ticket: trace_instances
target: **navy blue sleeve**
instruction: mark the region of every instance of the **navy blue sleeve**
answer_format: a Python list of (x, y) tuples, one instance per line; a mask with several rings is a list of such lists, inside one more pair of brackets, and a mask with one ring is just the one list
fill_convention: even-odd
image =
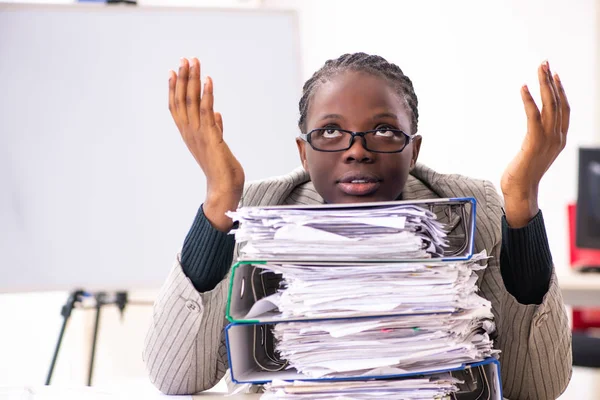
[(186, 236), (181, 254), (181, 265), (184, 272), (190, 279), (197, 290), (202, 293), (214, 289), (218, 283), (224, 279), (228, 272), (232, 262), (235, 243), (234, 235), (222, 232), (213, 227), (204, 214), (202, 205), (198, 212), (190, 230)]
[(500, 261), (501, 274), (507, 290), (520, 304), (541, 304), (544, 296), (548, 291), (553, 268), (553, 263), (541, 209), (536, 216), (523, 228), (514, 229), (510, 227), (504, 215), (502, 219), (502, 243)]

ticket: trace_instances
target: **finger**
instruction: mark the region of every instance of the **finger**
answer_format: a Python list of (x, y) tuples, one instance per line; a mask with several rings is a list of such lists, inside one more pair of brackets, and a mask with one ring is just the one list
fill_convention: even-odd
[(188, 123), (187, 113), (186, 106), (186, 96), (189, 70), (188, 59), (182, 58), (180, 62), (180, 66), (176, 86), (175, 103), (179, 118), (181, 123)]
[(561, 132), (565, 134), (568, 132), (569, 125), (570, 121), (570, 105), (568, 101), (564, 87), (560, 78), (557, 73), (554, 76), (555, 83), (557, 87), (561, 102), (561, 112), (562, 117), (561, 126)]
[(186, 100), (186, 106), (188, 119), (191, 125), (196, 128), (200, 126), (199, 103), (200, 105), (200, 64), (197, 58), (192, 58), (190, 63), (189, 76), (187, 87)]
[(553, 132), (554, 134), (559, 135), (561, 134), (562, 114), (562, 106), (560, 96), (550, 69), (549, 63), (547, 61), (547, 70), (548, 80), (550, 81), (553, 94), (557, 102), (556, 119), (555, 128)]
[(528, 88), (525, 84), (521, 89), (521, 95), (525, 110), (526, 116), (527, 116), (528, 132), (535, 133), (540, 130), (536, 128), (541, 124), (541, 115), (539, 109)]
[(215, 125), (215, 120), (213, 108), (214, 99), (213, 90), (213, 83), (211, 78), (207, 77), (204, 84), (204, 88), (202, 98), (200, 103), (201, 125), (204, 126), (211, 127)]
[(168, 83), (169, 87), (168, 106), (172, 116), (177, 123), (177, 113), (175, 105), (175, 89), (177, 80), (177, 76), (175, 72), (169, 69), (169, 78)]
[(220, 112), (216, 112), (214, 113), (215, 121), (216, 125), (218, 126), (221, 132), (223, 132), (223, 121), (222, 116)]
[(542, 109), (541, 113), (542, 119), (542, 123), (544, 127), (544, 131), (548, 133), (553, 133), (557, 124), (558, 102), (551, 83), (551, 77), (549, 74), (549, 66), (547, 60), (539, 67), (538, 72), (539, 81), (542, 100)]

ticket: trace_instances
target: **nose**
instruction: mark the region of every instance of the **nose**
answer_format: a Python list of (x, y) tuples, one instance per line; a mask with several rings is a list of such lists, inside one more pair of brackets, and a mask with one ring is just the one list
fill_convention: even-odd
[(354, 137), (352, 145), (349, 149), (345, 151), (344, 156), (344, 160), (348, 163), (353, 162), (366, 163), (370, 163), (374, 161), (373, 153), (369, 151), (365, 148), (365, 141), (364, 137)]

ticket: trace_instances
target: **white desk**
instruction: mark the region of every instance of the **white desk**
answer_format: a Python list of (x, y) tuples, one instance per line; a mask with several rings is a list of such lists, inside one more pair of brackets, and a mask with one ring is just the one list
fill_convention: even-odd
[(4, 387), (0, 386), (0, 399), (5, 400), (132, 400), (136, 399), (153, 400), (167, 400), (171, 399), (184, 400), (219, 400), (223, 399), (236, 400), (257, 400), (262, 396), (259, 394), (255, 394), (228, 396), (224, 393), (214, 392), (209, 392), (191, 396), (167, 396), (160, 393), (156, 390), (148, 385), (139, 386), (134, 385), (125, 390), (119, 391), (108, 390), (100, 388), (79, 386), (68, 387), (52, 386), (26, 387)]
[(569, 306), (595, 306), (600, 307), (600, 273), (581, 273), (569, 271), (558, 274), (558, 280), (563, 296), (565, 304)]
[(201, 394), (192, 396), (192, 400), (215, 400), (220, 399), (243, 400), (256, 400), (260, 399), (261, 395), (259, 394), (249, 394), (243, 395), (243, 394), (232, 396), (226, 396), (226, 394), (208, 393), (204, 393), (206, 394)]

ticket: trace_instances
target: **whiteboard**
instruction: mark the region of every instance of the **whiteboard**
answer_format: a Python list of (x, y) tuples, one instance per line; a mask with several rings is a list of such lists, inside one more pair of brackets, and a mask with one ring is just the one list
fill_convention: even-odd
[(154, 289), (163, 284), (205, 194), (205, 178), (183, 142), (167, 108), (168, 69), (177, 69), (180, 57), (199, 57), (205, 74), (214, 78), (216, 110), (223, 113), (226, 140), (244, 167), (248, 181), (283, 174), (300, 165), (295, 143), (301, 82), (297, 15), (293, 11), (148, 8), (88, 4), (60, 6), (0, 5), (0, 292), (74, 289), (101, 290)]

